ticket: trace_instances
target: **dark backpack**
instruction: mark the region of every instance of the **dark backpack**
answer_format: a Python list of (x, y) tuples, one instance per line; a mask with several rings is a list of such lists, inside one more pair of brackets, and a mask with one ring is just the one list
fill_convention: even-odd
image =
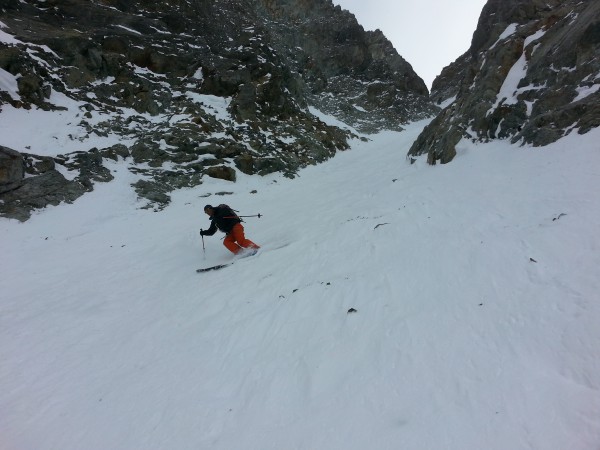
[(231, 207), (226, 204), (220, 204), (219, 203), (218, 208), (223, 210), (224, 212), (223, 217), (229, 219), (236, 219), (242, 222), (242, 220)]

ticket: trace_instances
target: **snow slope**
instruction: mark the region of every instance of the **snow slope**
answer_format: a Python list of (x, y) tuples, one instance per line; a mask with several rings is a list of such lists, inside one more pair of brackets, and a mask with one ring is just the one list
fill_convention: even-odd
[[(303, 170), (298, 179), (243, 177), (235, 185), (217, 179), (175, 194), (171, 206), (159, 213), (142, 210), (129, 183), (128, 161), (108, 162), (116, 178), (69, 205), (47, 208), (24, 223), (0, 218), (0, 450), (319, 449), (542, 449), (597, 450), (600, 443), (600, 201), (600, 129), (579, 137), (575, 132), (546, 148), (519, 148), (502, 141), (484, 145), (462, 142), (452, 164), (430, 167), (421, 159), (412, 165), (403, 158), (425, 122), (399, 133), (381, 133), (367, 142), (356, 140), (350, 150), (321, 165)], [(231, 260), (218, 235), (205, 238), (205, 254), (197, 231), (209, 225), (202, 206), (227, 202), (244, 214), (263, 214), (246, 222), (247, 237), (262, 245), (262, 252), (219, 271), (197, 274), (194, 269)], [(219, 191), (232, 191), (233, 196), (205, 196)]]

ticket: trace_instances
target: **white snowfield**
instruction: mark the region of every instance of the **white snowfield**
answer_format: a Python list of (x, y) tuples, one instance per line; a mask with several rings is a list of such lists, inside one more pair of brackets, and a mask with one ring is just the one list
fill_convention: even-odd
[[(298, 178), (242, 176), (235, 184), (209, 179), (200, 187), (175, 192), (171, 206), (159, 213), (143, 210), (130, 185), (129, 161), (106, 162), (117, 178), (72, 203), (36, 212), (27, 223), (0, 218), (0, 449), (5, 450), (322, 450), (531, 450), (598, 450), (600, 438), (600, 129), (581, 136), (575, 132), (546, 148), (515, 147), (501, 141), (481, 146), (461, 141), (456, 159), (448, 165), (427, 166), (423, 157), (411, 165), (404, 157), (426, 121), (398, 133), (380, 133), (367, 142), (353, 141), (352, 148), (321, 165), (302, 170)], [(245, 222), (247, 236), (263, 247), (260, 253), (218, 271), (196, 274), (195, 269), (231, 260), (218, 235), (206, 237), (204, 254), (198, 230), (209, 225), (202, 206), (226, 202), (243, 214), (263, 214)], [(224, 190), (235, 192), (230, 196), (202, 196)]]

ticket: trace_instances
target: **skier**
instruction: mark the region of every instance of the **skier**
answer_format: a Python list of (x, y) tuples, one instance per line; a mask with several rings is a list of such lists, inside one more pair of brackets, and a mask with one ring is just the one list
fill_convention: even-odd
[(210, 218), (211, 224), (208, 230), (201, 230), (200, 236), (213, 236), (218, 229), (226, 234), (223, 244), (228, 250), (237, 255), (245, 249), (252, 249), (250, 254), (254, 254), (260, 247), (250, 240), (245, 237), (244, 232), (244, 228), (241, 223), (242, 221), (234, 211), (228, 206), (223, 204), (216, 207), (209, 205), (204, 206), (204, 211)]

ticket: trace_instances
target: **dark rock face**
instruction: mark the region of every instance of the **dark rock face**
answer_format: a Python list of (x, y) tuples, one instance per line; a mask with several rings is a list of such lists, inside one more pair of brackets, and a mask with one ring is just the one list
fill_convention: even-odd
[[(62, 202), (71, 203), (90, 189), (84, 185), (84, 180), (68, 180), (59, 172), (55, 168), (55, 161), (51, 158), (39, 158), (33, 155), (21, 154), (5, 147), (0, 147), (0, 167), (6, 160), (2, 156), (8, 154), (14, 157), (15, 164), (21, 168), (14, 171), (15, 178), (12, 183), (0, 183), (0, 215), (24, 221), (30, 218), (32, 210), (45, 207), (49, 205), (57, 205)], [(26, 173), (33, 176), (24, 177)], [(0, 173), (4, 172), (0, 168)]]
[(456, 154), (455, 146), (463, 138), (477, 140), (503, 139), (540, 146), (546, 145), (571, 132), (585, 133), (600, 124), (600, 93), (598, 89), (598, 74), (600, 70), (600, 1), (489, 0), (483, 10), (469, 50), (444, 70), (432, 85), (431, 99), (438, 104), (455, 97), (454, 101), (427, 127), (409, 151), (410, 155), (428, 154), (430, 164), (450, 162)]
[[(106, 182), (112, 180), (113, 176), (102, 164), (102, 158), (98, 149), (93, 149), (89, 152), (80, 152), (73, 154), (71, 158), (65, 159), (40, 156), (15, 151), (6, 147), (0, 147), (0, 216), (12, 218), (22, 221), (29, 219), (33, 210), (43, 208), (49, 205), (57, 205), (62, 202), (71, 203), (85, 193), (93, 190), (93, 182)], [(57, 169), (61, 165), (63, 170), (77, 170), (79, 175), (70, 181)]]
[(398, 54), (389, 41), (380, 31), (365, 32), (353, 15), (328, 1), (314, 0), (260, 0), (266, 15), (274, 18), (270, 31), (275, 38), (273, 42), (284, 57), (287, 64), (300, 74), (309, 91), (308, 102), (322, 110), (339, 118), (363, 132), (372, 132), (384, 129), (401, 129), (401, 124), (433, 115), (436, 110), (427, 99), (428, 91), (423, 81), (414, 72), (411, 66)]
[[(92, 2), (85, 0), (0, 0), (4, 31), (15, 37), (17, 44), (0, 44), (0, 68), (15, 77), (19, 97), (0, 91), (0, 104), (54, 111), (63, 108), (51, 100), (56, 91), (78, 102), (83, 117), (77, 126), (89, 136), (119, 136), (132, 143), (125, 148), (93, 149), (59, 158), (56, 162), (79, 172), (78, 182), (90, 190), (95, 182), (110, 181), (110, 174), (101, 169), (104, 159), (128, 158), (133, 172), (144, 178), (134, 185), (137, 193), (159, 208), (169, 202), (169, 192), (181, 186), (197, 186), (205, 176), (218, 176), (235, 181), (235, 171), (263, 175), (277, 170), (292, 178), (299, 168), (324, 161), (348, 146), (349, 132), (323, 123), (308, 108), (314, 107), (340, 118), (362, 132), (399, 128), (404, 123), (434, 114), (438, 109), (429, 102), (425, 85), (380, 32), (365, 32), (350, 13), (332, 5), (331, 0), (233, 0), (222, 2), (208, 0), (147, 2), (140, 0), (107, 0)], [(10, 215), (0, 207), (0, 215)]]
[(0, 146), (0, 194), (14, 189), (22, 184), (25, 172), (24, 168), (25, 168), (23, 156), (19, 153), (7, 147)]

